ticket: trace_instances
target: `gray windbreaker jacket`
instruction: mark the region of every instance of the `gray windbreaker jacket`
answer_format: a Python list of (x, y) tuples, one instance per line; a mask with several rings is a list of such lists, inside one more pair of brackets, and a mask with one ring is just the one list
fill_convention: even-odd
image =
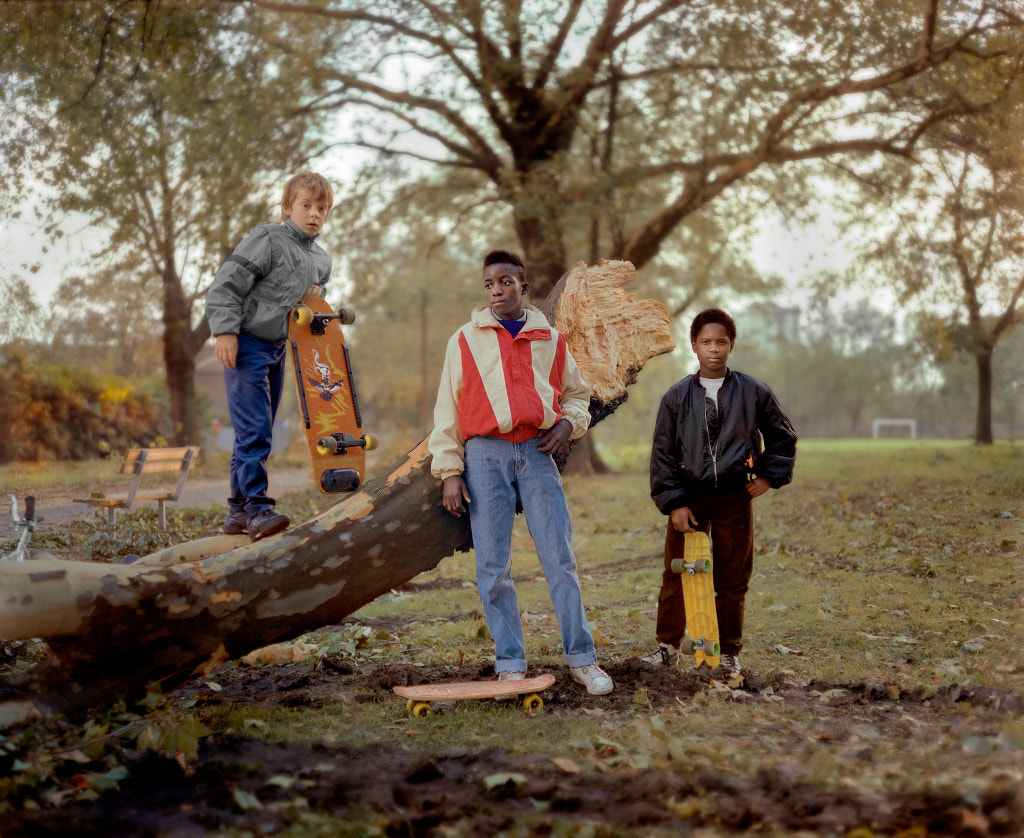
[(242, 333), (275, 344), (281, 344), (287, 339), (288, 313), (312, 284), (326, 286), (331, 274), (331, 258), (313, 237), (298, 228), (289, 218), (282, 223), (268, 223), (255, 228), (243, 239), (218, 271), (206, 298), (206, 314), (213, 335)]

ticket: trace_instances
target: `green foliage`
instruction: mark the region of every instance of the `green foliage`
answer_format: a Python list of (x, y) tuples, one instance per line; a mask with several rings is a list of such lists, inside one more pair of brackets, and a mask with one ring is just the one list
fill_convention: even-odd
[(0, 462), (54, 459), (75, 460), (95, 457), (119, 448), (149, 444), (162, 430), (162, 410), (148, 382), (111, 375), (103, 376), (83, 368), (34, 360), (31, 352), (7, 349), (6, 362), (0, 369), (0, 392), (5, 393), (0, 408), (0, 424), (6, 431), (0, 438)]

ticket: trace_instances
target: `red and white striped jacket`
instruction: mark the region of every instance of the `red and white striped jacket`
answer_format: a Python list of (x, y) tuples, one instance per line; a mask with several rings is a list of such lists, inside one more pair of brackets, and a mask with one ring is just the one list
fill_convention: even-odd
[(588, 428), (590, 391), (570, 353), (564, 336), (552, 327), (537, 308), (526, 304), (527, 321), (515, 339), (492, 315), (488, 306), (482, 305), (474, 309), (471, 320), (449, 339), (434, 415), (434, 427), (427, 446), (432, 456), (431, 473), (440, 480), (464, 472), (464, 444), (469, 437), (486, 435), (516, 442), (524, 441), (549, 428), (564, 416), (572, 426), (571, 440), (584, 436)]

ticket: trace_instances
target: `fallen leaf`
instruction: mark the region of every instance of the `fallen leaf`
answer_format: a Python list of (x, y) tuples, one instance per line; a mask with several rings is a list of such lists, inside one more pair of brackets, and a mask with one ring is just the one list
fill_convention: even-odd
[(247, 812), (259, 810), (263, 808), (262, 804), (254, 794), (235, 788), (232, 794), (234, 801), (242, 810)]
[(576, 774), (580, 772), (580, 768), (578, 764), (571, 759), (563, 757), (553, 757), (550, 761), (565, 772), (571, 774)]
[(510, 772), (506, 772), (487, 776), (483, 780), (486, 789), (491, 790), (495, 788), (507, 785), (522, 786), (526, 781), (526, 777), (521, 774)]

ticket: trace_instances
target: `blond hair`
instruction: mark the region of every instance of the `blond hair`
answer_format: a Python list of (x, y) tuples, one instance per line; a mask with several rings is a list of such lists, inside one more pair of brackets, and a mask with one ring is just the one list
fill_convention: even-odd
[(292, 204), (302, 190), (309, 190), (315, 201), (325, 200), (327, 204), (329, 213), (333, 206), (333, 192), (329, 183), (322, 175), (312, 172), (302, 172), (290, 178), (285, 185), (282, 197), (281, 207), (282, 211), (282, 219), (287, 218)]

